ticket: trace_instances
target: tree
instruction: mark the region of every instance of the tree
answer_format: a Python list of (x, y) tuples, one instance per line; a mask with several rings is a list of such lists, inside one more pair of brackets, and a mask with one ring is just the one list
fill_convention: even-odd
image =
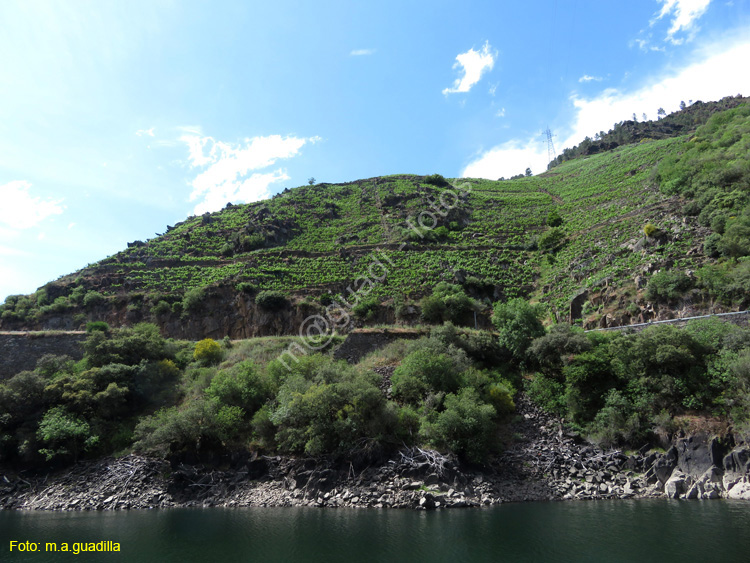
[(525, 176), (528, 177), (532, 176), (532, 172), (530, 168), (527, 168), (525, 171)]
[(77, 460), (80, 449), (87, 450), (98, 443), (100, 437), (92, 435), (89, 423), (67, 412), (64, 407), (57, 406), (51, 409), (45, 414), (39, 426), (37, 437), (40, 441), (51, 447), (38, 450), (49, 460), (59, 455), (72, 455), (74, 462)]
[(660, 107), (657, 112), (657, 115), (659, 119), (660, 119), (665, 116), (666, 116), (666, 113), (664, 109)]
[(313, 185), (316, 183), (316, 179), (314, 177), (310, 177), (308, 180), (308, 184), (312, 186)]
[(686, 109), (686, 105), (684, 101), (681, 101), (679, 106), (680, 108), (680, 110), (682, 110)]
[(510, 299), (507, 303), (496, 302), (492, 319), (493, 324), (498, 328), (500, 344), (510, 351), (516, 360), (521, 361), (525, 360), (527, 350), (533, 339), (544, 335), (545, 331), (540, 319), (542, 311), (541, 305), (532, 305), (520, 298)]

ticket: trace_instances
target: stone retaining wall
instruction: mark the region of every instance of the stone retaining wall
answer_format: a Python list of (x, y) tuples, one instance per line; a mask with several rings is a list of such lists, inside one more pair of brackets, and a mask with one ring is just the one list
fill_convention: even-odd
[(9, 378), (22, 371), (34, 369), (38, 360), (46, 354), (67, 355), (77, 361), (83, 357), (83, 342), (87, 335), (82, 332), (51, 332), (6, 332), (0, 333), (0, 380)]

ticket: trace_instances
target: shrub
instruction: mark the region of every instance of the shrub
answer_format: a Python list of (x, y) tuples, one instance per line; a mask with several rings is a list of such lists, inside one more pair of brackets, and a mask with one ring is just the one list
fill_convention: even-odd
[(457, 394), (451, 393), (446, 396), (444, 403), (445, 409), (437, 415), (434, 422), (425, 420), (422, 426), (421, 433), (430, 444), (438, 448), (445, 448), (473, 462), (481, 462), (489, 453), (494, 443), (496, 426), (494, 420), (496, 413), (493, 407), (481, 401), (476, 390), (472, 388), (463, 388)]
[(372, 296), (370, 297), (366, 297), (360, 300), (357, 304), (352, 307), (352, 312), (357, 318), (369, 320), (375, 317), (379, 305), (379, 301), (376, 297)]
[(154, 315), (160, 316), (168, 314), (172, 312), (172, 306), (168, 302), (164, 300), (160, 300), (151, 310)]
[(206, 390), (206, 395), (219, 401), (225, 405), (241, 407), (247, 415), (253, 415), (272, 395), (272, 387), (270, 378), (259, 374), (253, 363), (249, 361), (245, 361), (227, 370), (219, 371), (214, 377)]
[(643, 227), (643, 231), (646, 237), (650, 237), (654, 235), (658, 230), (657, 227), (650, 223), (648, 223)]
[(433, 174), (424, 177), (424, 183), (430, 184), (439, 187), (446, 187), (451, 185), (442, 175), (438, 174)]
[(236, 285), (237, 292), (238, 291), (244, 293), (251, 293), (255, 291), (255, 287), (252, 283), (246, 282), (241, 282)]
[(205, 365), (213, 365), (219, 363), (222, 357), (222, 352), (220, 344), (211, 338), (207, 338), (200, 341), (196, 344), (193, 356), (195, 360)]
[(88, 291), (83, 299), (83, 304), (85, 308), (90, 309), (99, 305), (105, 302), (105, 297), (100, 293), (96, 291)]
[(541, 305), (532, 305), (520, 298), (510, 299), (507, 303), (495, 303), (492, 321), (499, 331), (499, 343), (508, 350), (516, 360), (521, 362), (525, 360), (527, 351), (533, 339), (545, 335), (544, 328), (540, 320), (543, 309)]
[(88, 450), (99, 442), (98, 436), (92, 435), (90, 425), (85, 421), (67, 412), (64, 407), (54, 407), (46, 412), (38, 427), (37, 438), (48, 447), (38, 450), (49, 460), (55, 457), (70, 455), (76, 462), (80, 452)]
[(720, 248), (719, 246), (722, 236), (716, 233), (713, 233), (705, 239), (703, 247), (704, 253), (706, 255), (713, 258), (717, 258), (720, 254)]
[(677, 271), (661, 271), (652, 275), (648, 282), (645, 296), (648, 301), (671, 301), (680, 297), (693, 286), (693, 282), (688, 276), (681, 272)]
[(206, 296), (206, 290), (205, 286), (200, 288), (194, 288), (185, 292), (182, 302), (182, 311), (185, 313), (191, 311), (197, 311), (202, 307)]
[(109, 336), (98, 330), (90, 332), (84, 344), (87, 363), (92, 367), (97, 367), (112, 363), (131, 365), (139, 364), (142, 360), (151, 361), (156, 361), (166, 357), (165, 341), (161, 336), (157, 326), (149, 323), (140, 323), (131, 328), (122, 328), (115, 331)]
[(420, 349), (409, 354), (395, 371), (392, 377), (393, 391), (394, 395), (412, 403), (419, 403), (423, 397), (425, 391), (446, 392), (454, 392), (460, 387), (462, 382), (461, 373), (453, 359), (445, 353), (437, 354), (430, 350)]
[(182, 408), (174, 407), (161, 410), (154, 414), (140, 420), (134, 431), (135, 442), (134, 449), (139, 452), (163, 455), (185, 451), (210, 451), (220, 449), (230, 443), (236, 442), (245, 426), (243, 422), (244, 412), (240, 407), (221, 405), (218, 400), (200, 398), (184, 404)]
[(465, 316), (473, 309), (477, 308), (479, 304), (468, 296), (460, 285), (450, 284), (446, 282), (440, 282), (433, 289), (432, 295), (422, 299), (421, 305), (422, 313), (422, 317), (425, 321), (433, 323), (441, 323), (445, 321), (450, 321), (456, 324), (460, 324), (465, 320)]
[(234, 255), (234, 246), (231, 242), (227, 241), (222, 246), (219, 251), (219, 252), (222, 256), (229, 257)]
[(87, 333), (91, 333), (97, 331), (105, 333), (108, 333), (110, 329), (109, 325), (103, 321), (94, 321), (86, 323), (86, 329), (85, 329)]
[(553, 209), (547, 216), (546, 222), (547, 226), (552, 228), (561, 226), (563, 224), (563, 220), (557, 210)]
[(556, 228), (551, 228), (538, 237), (538, 249), (544, 251), (551, 251), (556, 249), (561, 246), (565, 239), (566, 238), (565, 233), (561, 228), (555, 227)]
[(247, 252), (263, 247), (265, 244), (265, 239), (263, 235), (259, 233), (253, 233), (253, 234), (243, 237), (241, 243), (242, 249)]
[(289, 303), (285, 295), (279, 291), (271, 290), (266, 290), (258, 293), (255, 300), (256, 304), (265, 309), (273, 311), (279, 310), (285, 307)]

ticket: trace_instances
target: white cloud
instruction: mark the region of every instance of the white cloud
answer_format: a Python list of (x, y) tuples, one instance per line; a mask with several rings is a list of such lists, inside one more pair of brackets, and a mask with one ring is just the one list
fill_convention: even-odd
[(543, 147), (539, 137), (525, 142), (516, 140), (509, 141), (483, 153), (466, 167), (461, 174), (462, 177), (496, 179), (524, 173), (526, 168), (531, 168), (533, 173), (540, 173), (545, 171), (548, 164), (546, 146)]
[(76, 226), (76, 222), (72, 222), (68, 224), (67, 228), (70, 229), (74, 228)]
[(245, 139), (244, 143), (234, 144), (221, 142), (209, 137), (201, 137), (197, 135), (183, 135), (180, 140), (186, 144), (189, 152), (188, 158), (191, 167), (204, 169), (192, 181), (193, 190), (190, 196), (190, 201), (200, 200), (193, 213), (199, 214), (220, 209), (228, 202), (239, 203), (256, 201), (270, 196), (269, 187), (272, 183), (280, 182), (290, 179), (283, 169), (262, 173), (254, 172), (272, 166), (277, 160), (295, 157), (304, 144), (317, 142), (319, 137), (305, 138), (275, 135)]
[[(750, 73), (735, 72), (750, 59), (750, 35), (746, 28), (736, 35), (741, 39), (730, 44), (715, 44), (694, 53), (690, 60), (698, 61), (679, 70), (667, 70), (660, 76), (656, 76), (640, 88), (629, 92), (608, 87), (593, 98), (571, 97), (574, 112), (570, 123), (565, 127), (558, 127), (558, 133), (564, 140), (556, 144), (558, 149), (575, 146), (587, 136), (594, 136), (597, 132), (610, 130), (616, 122), (631, 119), (634, 112), (640, 120), (643, 112), (654, 117), (658, 108), (664, 108), (668, 113), (677, 110), (681, 101), (697, 100), (710, 101), (739, 93), (750, 94)], [(546, 147), (540, 135), (529, 140), (517, 139), (508, 141), (480, 154), (467, 165), (461, 174), (465, 177), (480, 177), (492, 179), (520, 173), (529, 165), (535, 173), (545, 170), (547, 163)]]
[(504, 107), (502, 108), (495, 113), (496, 117), (505, 117), (506, 113), (506, 109)]
[(36, 226), (50, 216), (63, 213), (64, 207), (61, 200), (44, 199), (30, 195), (31, 182), (23, 181), (13, 181), (0, 186), (0, 198), (3, 202), (0, 212), (0, 223), (12, 229), (24, 229)]
[(579, 78), (578, 81), (580, 83), (584, 83), (594, 81), (598, 82), (602, 80), (602, 78), (585, 74)]
[(138, 136), (142, 136), (146, 135), (147, 136), (154, 137), (155, 135), (155, 127), (151, 127), (150, 129), (143, 129), (137, 130), (135, 134)]
[(441, 92), (446, 95), (452, 93), (462, 93), (469, 92), (472, 87), (480, 80), (483, 73), (493, 68), (496, 54), (492, 52), (488, 41), (485, 43), (481, 50), (477, 51), (472, 48), (468, 51), (457, 55), (453, 68), (461, 68), (463, 75), (455, 80), (453, 86), (445, 89)]
[(496, 83), (491, 86), (488, 91), (489, 95), (494, 97), (498, 86), (498, 84)]
[(350, 56), (365, 56), (374, 54), (377, 51), (374, 49), (356, 49), (358, 50), (353, 50), (350, 52)]
[(685, 38), (677, 38), (676, 36), (680, 31), (688, 33), (688, 42), (697, 30), (696, 22), (708, 9), (711, 0), (658, 0), (663, 4), (661, 9), (650, 22), (651, 27), (658, 21), (668, 16), (672, 15), (671, 26), (667, 33), (666, 40), (678, 45), (684, 42)]

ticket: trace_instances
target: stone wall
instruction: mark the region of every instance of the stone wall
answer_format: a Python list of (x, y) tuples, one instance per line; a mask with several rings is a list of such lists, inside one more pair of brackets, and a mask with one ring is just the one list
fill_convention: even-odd
[(83, 358), (83, 349), (82, 344), (86, 337), (84, 332), (51, 332), (0, 332), (0, 380), (9, 378), (22, 371), (34, 369), (38, 360), (45, 354), (67, 355), (76, 360)]
[(735, 312), (676, 319), (672, 319), (627, 325), (602, 328), (588, 330), (584, 332), (601, 331), (624, 330), (629, 330), (633, 332), (639, 332), (651, 326), (662, 324), (671, 324), (680, 328), (685, 326), (691, 321), (701, 319), (714, 318), (746, 328), (750, 326), (750, 311), (743, 311), (739, 312)]

